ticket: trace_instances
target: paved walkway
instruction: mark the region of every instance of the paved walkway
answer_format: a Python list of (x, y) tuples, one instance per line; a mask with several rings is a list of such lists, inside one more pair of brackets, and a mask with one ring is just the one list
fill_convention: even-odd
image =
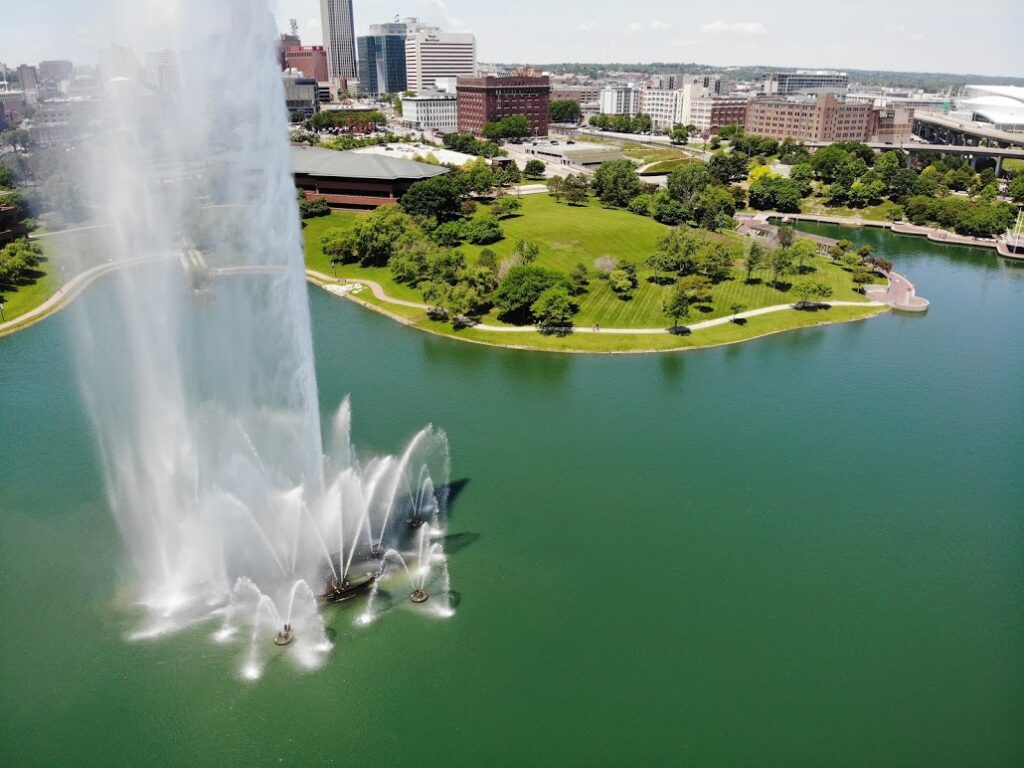
[(134, 266), (148, 263), (152, 263), (177, 258), (175, 253), (165, 255), (140, 257), (124, 261), (109, 261), (86, 270), (69, 280), (42, 304), (0, 325), (0, 336), (22, 329), (67, 306), (90, 284), (95, 280), (122, 267)]
[[(351, 285), (361, 284), (369, 288), (376, 298), (387, 303), (418, 309), (425, 311), (431, 308), (426, 304), (397, 299), (388, 296), (381, 285), (375, 281), (359, 278), (344, 283)], [(630, 335), (642, 335), (671, 333), (673, 329), (664, 327), (658, 328), (601, 328), (597, 331), (591, 326), (572, 327), (573, 333), (592, 333)], [(484, 324), (473, 324), (472, 329), (488, 332), (509, 333), (526, 333), (539, 331), (538, 326), (499, 326)], [(779, 304), (738, 313), (735, 318), (746, 319), (795, 308), (793, 304)], [(733, 315), (727, 316), (685, 325), (691, 332), (729, 323), (735, 319)], [(886, 302), (871, 300), (862, 302), (854, 301), (839, 301), (823, 302), (828, 306), (885, 307)], [(320, 283), (337, 284), (337, 280), (325, 274), (308, 269), (306, 273)]]

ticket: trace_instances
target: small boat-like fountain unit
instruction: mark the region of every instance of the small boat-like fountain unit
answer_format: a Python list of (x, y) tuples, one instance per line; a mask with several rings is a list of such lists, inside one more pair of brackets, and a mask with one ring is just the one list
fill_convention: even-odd
[(329, 577), (326, 581), (324, 594), (320, 598), (322, 602), (335, 604), (345, 602), (369, 593), (380, 576), (380, 572), (372, 572), (352, 580), (348, 578), (340, 579)]
[(274, 639), (274, 644), (280, 647), (288, 646), (294, 641), (295, 637), (290, 624), (286, 623), (280, 631), (276, 635)]

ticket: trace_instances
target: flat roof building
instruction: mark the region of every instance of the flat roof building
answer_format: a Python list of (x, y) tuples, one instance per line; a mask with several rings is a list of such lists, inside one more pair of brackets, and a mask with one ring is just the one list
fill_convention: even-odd
[(299, 70), (305, 77), (313, 79), (320, 83), (327, 83), (330, 77), (326, 50), (324, 46), (303, 46), (299, 45), (285, 49), (284, 54), (285, 68)]
[(430, 130), (445, 133), (458, 131), (458, 119), (457, 98), (455, 94), (436, 92), (425, 92), (414, 96), (405, 96), (401, 97), (402, 111), (402, 122), (415, 130)]
[(444, 32), (436, 28), (427, 28), (409, 34), (405, 41), (406, 75), (407, 88), (417, 93), (431, 87), (437, 78), (472, 76), (476, 75), (476, 42), (473, 34)]
[(622, 148), (615, 145), (584, 142), (539, 141), (527, 143), (524, 148), (527, 155), (535, 156), (548, 162), (568, 167), (574, 167), (591, 170), (595, 169), (605, 162), (622, 159), (624, 155)]
[(757, 99), (750, 102), (746, 109), (745, 124), (745, 133), (782, 139), (789, 138), (806, 141), (832, 142), (843, 141), (865, 141), (869, 135), (869, 125), (873, 108), (870, 104), (841, 102), (832, 95), (821, 95), (814, 99)]
[(514, 75), (506, 77), (489, 76), (477, 78), (460, 77), (457, 84), (458, 127), (460, 132), (482, 135), (484, 126), (510, 116), (524, 115), (530, 123), (530, 136), (547, 136), (549, 127), (550, 82), (547, 76), (532, 76)]
[(806, 95), (820, 95), (824, 94), (843, 95), (848, 91), (849, 79), (847, 73), (822, 70), (799, 70), (791, 73), (777, 72), (766, 75), (763, 84), (764, 95), (781, 96)]

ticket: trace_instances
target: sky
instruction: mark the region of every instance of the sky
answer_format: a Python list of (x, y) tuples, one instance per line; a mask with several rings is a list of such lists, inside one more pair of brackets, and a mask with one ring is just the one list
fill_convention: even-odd
[[(600, 0), (354, 0), (356, 33), (365, 32), (367, 25), (390, 20), (395, 16), (415, 16), (453, 31), (472, 31), (477, 35), (479, 60), (523, 63), (588, 62), (694, 62), (719, 66), (738, 65), (928, 71), (1024, 77), (1024, 47), (1019, 40), (1024, 27), (1023, 0), (975, 0), (969, 3), (941, 0), (791, 0), (682, 3), (677, 0), (635, 0), (611, 2)], [(13, 65), (50, 58), (69, 58), (80, 63), (95, 63), (95, 51), (112, 37), (100, 13), (117, 5), (113, 0), (37, 0), (19, 3), (3, 1), (9, 7), (0, 12), (0, 61)], [(321, 42), (319, 0), (268, 0), (283, 32), (290, 18), (297, 19), (302, 40), (310, 45)]]

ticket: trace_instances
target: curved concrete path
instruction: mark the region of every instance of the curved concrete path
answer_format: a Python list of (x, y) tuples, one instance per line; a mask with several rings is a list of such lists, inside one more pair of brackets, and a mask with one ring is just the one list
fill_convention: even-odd
[(176, 258), (174, 254), (140, 257), (120, 262), (109, 261), (86, 270), (69, 280), (44, 302), (33, 309), (14, 318), (0, 325), (0, 336), (25, 328), (53, 313), (62, 309), (72, 302), (87, 286), (97, 279), (120, 268), (168, 260)]
[[(375, 298), (384, 302), (425, 311), (431, 308), (426, 304), (391, 298), (376, 281), (360, 278), (347, 280), (345, 284), (355, 285), (360, 284), (369, 287)], [(572, 328), (573, 333), (593, 333), (631, 335), (661, 334), (672, 333), (672, 328), (601, 328), (597, 331), (592, 327), (581, 326)], [(525, 333), (538, 331), (537, 326), (497, 326), (485, 324), (473, 324), (473, 329), (489, 332), (508, 333)], [(779, 304), (738, 313), (735, 318), (744, 319), (795, 308), (794, 304)], [(731, 323), (734, 319), (733, 314), (722, 317), (681, 326), (693, 331)], [(828, 306), (887, 307), (887, 302), (867, 301), (838, 301), (822, 302)], [(331, 284), (339, 284), (335, 278), (313, 270), (307, 270), (307, 274), (320, 283)], [(351, 293), (344, 296), (350, 297)]]

